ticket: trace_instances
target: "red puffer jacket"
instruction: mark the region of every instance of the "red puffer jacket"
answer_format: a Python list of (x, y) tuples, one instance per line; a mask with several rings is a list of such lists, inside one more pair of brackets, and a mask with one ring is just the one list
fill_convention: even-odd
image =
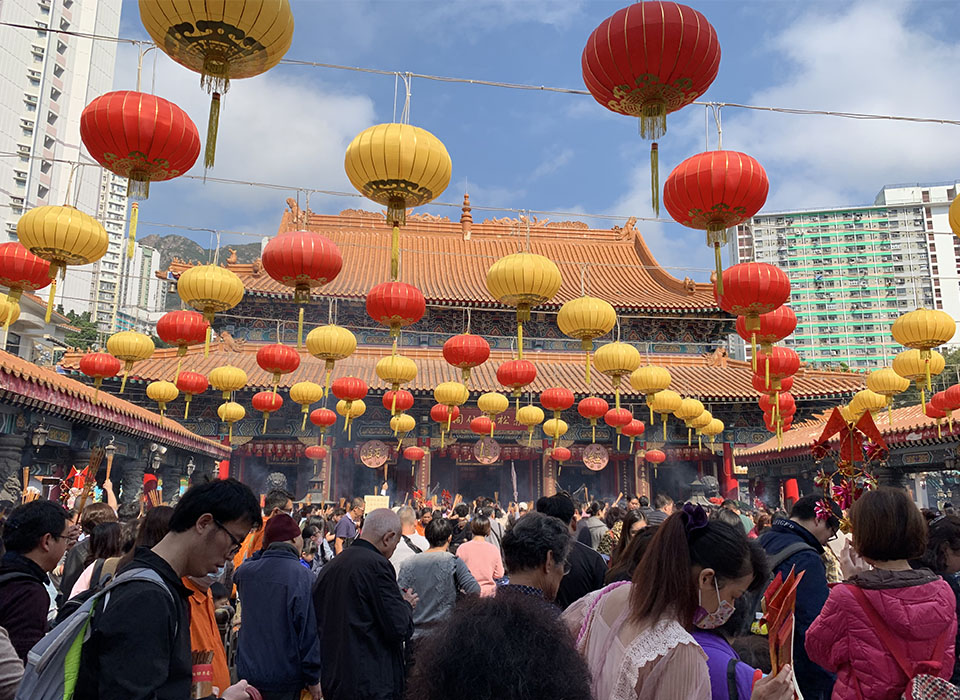
[[(836, 700), (893, 700), (901, 697), (908, 679), (884, 645), (847, 583), (833, 588), (823, 610), (807, 632), (805, 646), (811, 660), (838, 675), (832, 698)], [(853, 577), (848, 583), (858, 586), (884, 620), (893, 635), (902, 642), (912, 662), (935, 661), (941, 666), (926, 671), (949, 680), (954, 666), (954, 647), (957, 628), (956, 601), (947, 583), (927, 569), (904, 571), (871, 570)], [(938, 640), (946, 635), (947, 640), (942, 659), (932, 659)], [(862, 696), (858, 695), (855, 683), (859, 683)]]

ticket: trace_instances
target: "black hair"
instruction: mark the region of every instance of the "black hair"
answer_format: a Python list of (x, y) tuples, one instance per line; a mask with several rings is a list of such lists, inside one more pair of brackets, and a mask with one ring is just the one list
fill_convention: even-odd
[(654, 505), (655, 509), (660, 510), (666, 506), (674, 503), (674, 500), (668, 495), (664, 493), (658, 493), (654, 501)]
[(536, 511), (548, 516), (557, 518), (562, 521), (565, 525), (569, 525), (573, 519), (576, 511), (575, 506), (571, 498), (564, 494), (557, 494), (552, 496), (544, 496), (539, 498), (536, 502)]
[(130, 501), (132, 502), (120, 503), (117, 509), (118, 518), (122, 521), (127, 521), (136, 520), (139, 516), (140, 509), (139, 508), (139, 504), (135, 501)]
[(457, 517), (462, 519), (467, 517), (469, 514), (469, 507), (465, 504), (461, 503), (454, 508), (454, 513)]
[(422, 519), (424, 515), (430, 514), (432, 517), (433, 511), (430, 507), (423, 507), (419, 509), (418, 518)]
[(549, 605), (540, 600), (524, 595), (498, 595), (490, 598), (468, 597), (424, 639), (418, 649), (406, 697), (418, 700), (490, 700), (581, 700), (592, 697), (589, 671), (585, 661), (575, 649), (572, 637)]
[(646, 516), (638, 509), (630, 509), (623, 515), (620, 535), (610, 554), (610, 566), (614, 566), (627, 549), (632, 539), (631, 532), (634, 525), (639, 522), (643, 522), (642, 528), (647, 526)]
[(573, 545), (573, 540), (569, 533), (569, 526), (558, 519), (538, 512), (531, 512), (518, 519), (513, 526), (503, 537), (502, 546), (504, 563), (509, 573), (535, 569), (543, 565), (547, 559), (547, 553), (551, 552), (555, 563), (565, 562)]
[[(272, 489), (266, 494), (264, 502), (263, 513), (270, 514), (276, 507), (282, 511), (287, 502), (293, 500), (292, 494), (283, 489)], [(224, 521), (218, 518), (222, 523)]]
[(180, 500), (174, 510), (169, 523), (169, 529), (173, 532), (184, 532), (193, 527), (201, 516), (207, 513), (211, 514), (219, 523), (224, 524), (238, 520), (246, 521), (252, 527), (259, 527), (262, 521), (259, 503), (249, 487), (233, 478), (218, 480), (189, 488)]
[(599, 502), (595, 501), (592, 501), (587, 508), (587, 513), (591, 516), (595, 516), (601, 511), (601, 506)]
[(346, 510), (342, 507), (335, 507), (331, 513), (331, 517), (342, 517), (346, 514)]
[(919, 565), (929, 568), (937, 574), (943, 576), (947, 575), (946, 552), (947, 547), (955, 551), (960, 551), (960, 517), (953, 515), (942, 515), (930, 522), (928, 526), (928, 540), (924, 554), (919, 561)]
[(618, 506), (613, 506), (608, 509), (604, 517), (604, 523), (608, 529), (612, 529), (615, 523), (623, 519), (625, 512)]
[(724, 499), (721, 503), (721, 508), (725, 508), (736, 507), (736, 503), (734, 500), (730, 499)]
[(84, 562), (84, 567), (99, 559), (105, 559), (118, 556), (122, 553), (122, 545), (121, 540), (122, 528), (119, 522), (105, 522), (95, 527), (90, 537), (90, 546), (88, 554)]
[(434, 518), (424, 527), (424, 535), (431, 547), (440, 547), (445, 545), (453, 533), (452, 523), (447, 519), (443, 518)]
[(353, 510), (365, 507), (365, 499), (357, 497), (352, 499), (350, 509)]
[(639, 499), (639, 504), (641, 508), (648, 507), (649, 507), (650, 503), (649, 499), (645, 496), (640, 496)]
[(210, 585), (209, 590), (214, 601), (229, 597), (227, 589), (225, 585), (219, 581), (215, 581)]
[(109, 504), (101, 502), (94, 502), (85, 507), (82, 513), (80, 522), (82, 530), (86, 535), (90, 536), (96, 527), (105, 522), (118, 522), (118, 516)]
[(728, 524), (735, 527), (742, 527), (742, 522), (738, 514), (727, 508), (721, 507), (711, 515), (712, 519), (727, 523)]
[(67, 514), (64, 508), (58, 504), (48, 500), (36, 500), (15, 507), (4, 522), (3, 541), (6, 550), (22, 554), (26, 554), (37, 548), (45, 535), (49, 534), (58, 539), (62, 535), (67, 522)]
[(139, 526), (134, 545), (121, 559), (117, 568), (121, 568), (132, 560), (138, 547), (144, 547), (151, 548), (161, 541), (169, 530), (169, 525), (174, 509), (169, 506), (161, 505), (150, 509), (139, 522)]
[(474, 536), (483, 538), (490, 534), (491, 530), (490, 519), (482, 515), (477, 515), (471, 523), (471, 531)]
[(309, 540), (314, 536), (322, 533), (322, 526), (317, 525), (308, 523), (304, 527), (302, 531), (302, 537), (305, 542)]
[(659, 526), (654, 525), (644, 527), (632, 538), (621, 554), (611, 561), (611, 566), (605, 577), (605, 583), (609, 584), (618, 581), (628, 581), (632, 580), (635, 570), (642, 559)]
[[(816, 507), (819, 502), (824, 501), (822, 495), (810, 494), (799, 499), (792, 507), (789, 517), (794, 520), (816, 520)], [(838, 529), (842, 516), (842, 512), (837, 504), (831, 500), (827, 501), (833, 514), (827, 519), (827, 525), (833, 529)]]

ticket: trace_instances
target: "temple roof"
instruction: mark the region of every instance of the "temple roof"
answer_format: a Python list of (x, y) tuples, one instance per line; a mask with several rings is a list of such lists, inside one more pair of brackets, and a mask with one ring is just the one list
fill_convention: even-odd
[[(759, 397), (751, 384), (752, 374), (750, 363), (731, 360), (721, 351), (706, 355), (648, 355), (644, 361), (668, 367), (673, 378), (671, 388), (685, 395), (713, 401), (754, 401)], [(529, 389), (535, 392), (554, 386), (565, 386), (580, 396), (595, 394), (613, 397), (613, 390), (609, 379), (594, 370), (592, 385), (587, 386), (584, 380), (583, 354), (527, 351), (523, 357), (535, 363), (539, 375)], [(183, 369), (207, 374), (216, 367), (229, 364), (243, 369), (248, 375), (248, 389), (264, 389), (272, 386), (272, 376), (258, 367), (255, 354), (262, 345), (248, 342), (238, 345), (232, 340), (234, 350), (223, 343), (212, 345), (209, 357), (204, 357), (201, 346), (190, 347), (183, 363)], [(799, 400), (849, 397), (864, 386), (863, 375), (814, 370), (803, 367), (796, 377), (792, 393)], [(440, 348), (404, 348), (401, 353), (414, 360), (418, 367), (418, 376), (405, 388), (414, 392), (430, 392), (442, 381), (460, 380), (460, 371), (445, 362)], [(391, 351), (386, 347), (359, 346), (352, 356), (336, 363), (333, 377), (350, 375), (360, 377), (375, 391), (383, 391), (387, 386), (375, 375), (376, 362)], [(176, 348), (156, 350), (151, 358), (135, 364), (131, 377), (149, 381), (173, 378), (178, 361)], [(496, 379), (496, 369), (502, 362), (513, 358), (508, 350), (492, 350), (489, 361), (472, 371), (470, 388), (474, 391), (505, 391)], [(324, 382), (325, 364), (302, 350), (299, 370), (281, 377), (280, 386), (286, 388), (299, 381)], [(62, 368), (77, 371), (81, 353), (66, 353), (61, 362)], [(626, 380), (621, 383), (622, 394), (628, 402), (639, 397)]]
[[(636, 227), (635, 217), (611, 229), (591, 229), (583, 222), (551, 222), (531, 216), (527, 229), (527, 217), (492, 219), (473, 224), (467, 203), (460, 221), (428, 214), (408, 214), (406, 225), (400, 230), (401, 281), (416, 285), (430, 302), (498, 305), (485, 288), (486, 271), (498, 258), (524, 250), (529, 240), (529, 251), (547, 256), (559, 266), (564, 281), (552, 307), (585, 293), (605, 299), (619, 309), (719, 312), (712, 293), (712, 286), (675, 278), (660, 267)], [(300, 209), (290, 198), (278, 231), (307, 230), (323, 233), (337, 244), (345, 260), (338, 278), (318, 290), (324, 295), (362, 299), (373, 286), (388, 279), (391, 231), (382, 213), (348, 209), (337, 215), (322, 215)], [(261, 268), (259, 261), (252, 264), (231, 263), (229, 257), (224, 265), (240, 276), (248, 294), (276, 297), (292, 297), (292, 290), (271, 279)], [(175, 259), (168, 268), (175, 276), (194, 264)]]
[(230, 450), (216, 441), (196, 435), (175, 421), (104, 391), (100, 391), (97, 404), (93, 402), (95, 390), (92, 386), (60, 374), (52, 369), (42, 368), (4, 351), (0, 351), (0, 400), (17, 405), (35, 407), (44, 412), (62, 416), (71, 421), (89, 423), (105, 429), (119, 432), (202, 453), (218, 459), (229, 458)]

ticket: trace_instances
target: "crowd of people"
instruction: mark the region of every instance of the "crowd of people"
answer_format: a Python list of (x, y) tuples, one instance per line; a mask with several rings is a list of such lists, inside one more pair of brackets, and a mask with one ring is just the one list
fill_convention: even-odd
[[(275, 489), (259, 499), (245, 484), (229, 479), (192, 486), (174, 505), (118, 514), (113, 503), (92, 503), (77, 513), (45, 499), (10, 507), (4, 517), (0, 571), (0, 698), (291, 700), (403, 700), (711, 698), (722, 700), (807, 698), (864, 700), (922, 696), (922, 687), (957, 698), (957, 612), (960, 607), (960, 515), (918, 509), (905, 491), (886, 487), (864, 493), (846, 513), (810, 494), (783, 511), (752, 510), (732, 500), (707, 506), (674, 503), (667, 495), (580, 503), (563, 493), (505, 507), (486, 497), (445, 507), (403, 505), (366, 512), (363, 498), (334, 504), (296, 506), (290, 493)], [(775, 575), (784, 577), (802, 573), (796, 591), (792, 659), (773, 667), (761, 623), (763, 593)]]

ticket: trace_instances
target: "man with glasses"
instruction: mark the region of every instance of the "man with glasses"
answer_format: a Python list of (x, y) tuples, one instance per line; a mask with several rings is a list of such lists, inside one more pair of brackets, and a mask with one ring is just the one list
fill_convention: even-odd
[(77, 534), (68, 522), (66, 512), (59, 504), (45, 500), (37, 500), (19, 506), (12, 511), (3, 528), (3, 540), (6, 551), (0, 565), (0, 626), (6, 629), (18, 655), (25, 661), (28, 651), (48, 632), (48, 612), (52, 601), (47, 586), (49, 582), (48, 575), (58, 564), (69, 546), (71, 536), (75, 539)]
[(835, 676), (809, 660), (804, 645), (806, 631), (821, 611), (829, 595), (826, 567), (823, 558), (825, 545), (837, 537), (843, 512), (831, 501), (828, 517), (817, 517), (817, 505), (823, 497), (815, 494), (802, 497), (794, 505), (788, 518), (775, 518), (770, 529), (757, 539), (766, 552), (774, 575), (779, 572), (786, 577), (794, 566), (797, 574), (805, 573), (797, 588), (795, 620), (794, 653), (794, 671), (803, 696), (807, 700), (830, 699)]
[[(150, 569), (158, 575), (164, 585), (148, 580), (133, 580), (113, 588), (94, 614), (88, 638), (83, 645), (74, 700), (129, 700), (133, 698), (149, 698), (160, 700), (191, 697), (192, 666), (188, 601), (191, 593), (181, 582), (183, 576), (202, 577), (215, 572), (239, 551), (247, 534), (262, 521), (257, 498), (248, 487), (233, 479), (225, 479), (194, 486), (183, 495), (172, 513), (167, 534), (153, 549), (138, 548), (132, 562), (118, 573), (134, 569)], [(249, 700), (245, 680), (223, 691), (220, 697), (230, 700)]]

